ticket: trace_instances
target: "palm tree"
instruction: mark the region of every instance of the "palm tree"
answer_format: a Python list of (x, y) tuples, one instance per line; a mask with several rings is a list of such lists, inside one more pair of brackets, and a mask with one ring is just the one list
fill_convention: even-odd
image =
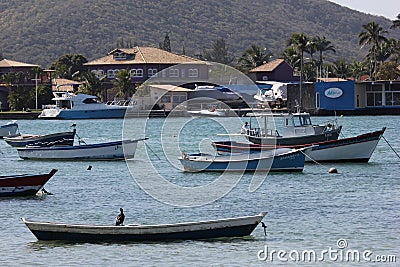
[(318, 65), (320, 74), (321, 76), (323, 64), (323, 53), (329, 51), (333, 51), (331, 52), (336, 53), (336, 51), (334, 47), (331, 43), (331, 42), (327, 40), (325, 36), (324, 35), (321, 39), (320, 35), (313, 38), (313, 43), (315, 43), (316, 48), (319, 53), (319, 60)]
[(337, 78), (341, 78), (346, 79), (350, 73), (348, 65), (346, 63), (345, 59), (342, 58), (335, 61), (333, 65), (333, 71)]
[(79, 91), (83, 93), (91, 95), (95, 95), (99, 97), (103, 100), (102, 92), (104, 88), (104, 84), (103, 81), (105, 78), (105, 76), (99, 78), (92, 72), (88, 71), (81, 73), (81, 81), (83, 82), (79, 87)]
[(366, 63), (362, 62), (353, 61), (348, 67), (349, 71), (351, 75), (355, 80), (359, 80), (360, 79), (362, 75), (367, 74), (365, 64)]
[(118, 95), (122, 96), (126, 99), (130, 97), (131, 97), (135, 90), (135, 86), (132, 82), (130, 76), (130, 72), (127, 70), (121, 70), (116, 73), (114, 83), (113, 81), (114, 88), (116, 88), (119, 90)]
[(300, 60), (300, 55), (295, 47), (287, 47), (281, 55), (282, 58), (293, 68), (299, 68), (301, 59)]
[(392, 43), (397, 41), (393, 40), (395, 39), (390, 39), (386, 42), (384, 42), (378, 47), (377, 52), (376, 59), (379, 64), (380, 65), (390, 57), (392, 53), (393, 47)]
[(364, 30), (365, 31), (361, 31), (358, 35), (359, 40), (359, 44), (362, 49), (365, 45), (369, 45), (371, 46), (370, 53), (372, 56), (373, 70), (372, 74), (373, 78), (375, 77), (377, 64), (377, 52), (379, 47), (382, 42), (387, 42), (387, 38), (382, 35), (388, 32), (385, 30), (378, 24), (373, 21), (369, 23), (362, 26)]
[(398, 64), (400, 63), (400, 38), (399, 40), (391, 42), (392, 50), (391, 57), (390, 59)]
[(397, 17), (397, 19), (392, 21), (393, 24), (389, 27), (391, 28), (389, 29), (400, 28), (400, 14), (398, 14)]
[(302, 103), (301, 98), (302, 100), (302, 91), (303, 71), (304, 53), (307, 49), (309, 45), (309, 41), (310, 41), (306, 34), (302, 32), (303, 33), (294, 33), (291, 37), (287, 42), (287, 46), (292, 46), (298, 50), (300, 55), (300, 82), (299, 86), (300, 94), (300, 98), (299, 103), (301, 108)]
[(247, 48), (237, 62), (241, 63), (242, 67), (247, 70), (260, 66), (266, 63), (268, 63), (269, 59), (274, 55), (272, 53), (268, 53), (266, 52), (266, 48), (262, 48), (256, 45), (252, 45), (251, 47)]

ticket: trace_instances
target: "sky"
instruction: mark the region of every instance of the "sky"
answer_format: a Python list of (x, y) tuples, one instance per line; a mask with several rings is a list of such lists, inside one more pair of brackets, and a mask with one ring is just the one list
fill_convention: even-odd
[(328, 0), (330, 1), (349, 8), (366, 13), (383, 16), (391, 20), (394, 20), (400, 12), (400, 0)]

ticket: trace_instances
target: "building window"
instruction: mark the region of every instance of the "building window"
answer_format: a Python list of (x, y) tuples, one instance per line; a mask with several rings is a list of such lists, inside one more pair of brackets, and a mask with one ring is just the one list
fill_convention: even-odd
[(99, 79), (103, 78), (104, 76), (104, 71), (102, 70), (92, 70), (91, 72)]
[(120, 70), (118, 69), (114, 69), (116, 70), (109, 69), (111, 70), (107, 70), (107, 78), (111, 78), (109, 79), (115, 78), (115, 74)]
[(366, 90), (366, 106), (370, 107), (379, 106), (383, 106), (382, 96), (384, 91), (383, 88), (384, 87), (383, 84), (377, 84), (373, 83), (367, 87)]
[(125, 60), (126, 58), (126, 53), (122, 52), (115, 52), (113, 55), (114, 60)]
[(130, 72), (130, 77), (143, 77), (143, 69), (131, 69)]
[(169, 95), (165, 95), (161, 98), (160, 103), (170, 103), (171, 101), (171, 96)]
[(188, 73), (188, 77), (198, 77), (198, 69), (189, 69)]
[(158, 73), (157, 69), (148, 69), (148, 77), (154, 77), (152, 76), (157, 77), (157, 71)]
[(179, 77), (179, 69), (169, 69), (169, 77)]

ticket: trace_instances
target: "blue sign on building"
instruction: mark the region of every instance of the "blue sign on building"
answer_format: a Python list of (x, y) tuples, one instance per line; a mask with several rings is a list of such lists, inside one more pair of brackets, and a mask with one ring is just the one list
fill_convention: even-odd
[(316, 97), (315, 95), (316, 103), (316, 108), (328, 110), (354, 110), (355, 107), (354, 102), (354, 81), (339, 81), (337, 82), (321, 82), (315, 83), (315, 89)]

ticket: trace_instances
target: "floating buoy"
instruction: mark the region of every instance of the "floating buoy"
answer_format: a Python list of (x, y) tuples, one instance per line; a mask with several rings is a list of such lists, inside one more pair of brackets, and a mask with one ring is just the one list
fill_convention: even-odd
[(337, 169), (335, 168), (330, 168), (328, 172), (331, 173), (338, 173)]

